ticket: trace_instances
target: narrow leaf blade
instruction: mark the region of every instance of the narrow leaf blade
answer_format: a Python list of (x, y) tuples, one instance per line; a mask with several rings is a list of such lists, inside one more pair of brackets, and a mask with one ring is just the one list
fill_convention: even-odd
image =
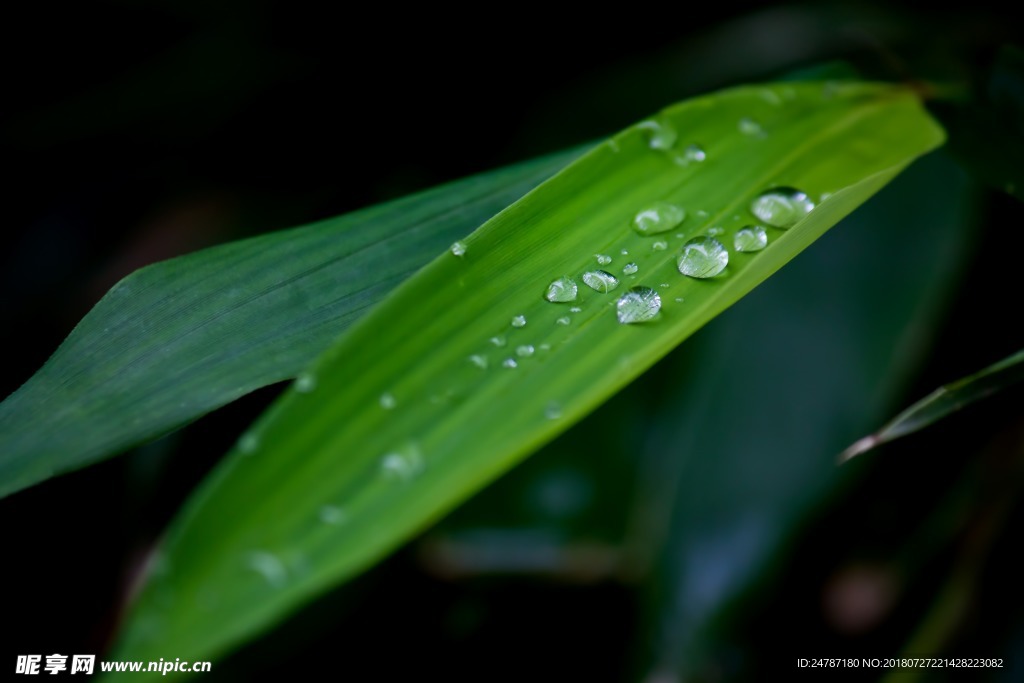
[[(447, 254), (427, 266), (346, 334), (310, 371), (315, 390), (290, 392), (272, 407), (200, 489), (171, 528), (155, 573), (125, 628), (120, 653), (139, 659), (172, 651), (195, 658), (231, 648), (336, 583), (360, 571), (576, 421), (771, 274), (866, 199), (915, 158), (939, 144), (944, 136), (911, 95), (897, 88), (869, 85), (782, 84), (731, 90), (685, 102), (615, 136), (494, 218), (467, 239), (463, 256)], [(789, 230), (770, 229), (768, 248), (756, 253), (732, 253), (726, 272), (708, 281), (683, 278), (675, 263), (685, 241), (710, 230), (731, 248), (735, 232), (754, 220), (747, 210), (755, 196), (771, 186), (794, 186), (823, 201)], [(616, 318), (616, 298), (634, 284), (658, 289), (664, 302), (660, 318), (643, 325), (621, 325)], [(629, 227), (636, 213), (660, 200), (684, 206), (691, 214), (676, 231), (642, 237)], [(583, 285), (581, 274), (599, 267), (594, 255), (608, 256), (622, 286), (608, 294)], [(554, 305), (543, 298), (550, 281), (565, 275), (576, 280), (578, 300)], [(217, 596), (206, 608), (193, 607), (196, 595)], [(756, 118), (763, 135), (740, 122)], [(639, 265), (632, 280), (625, 265)]]
[(415, 270), (580, 154), (576, 149), (466, 179), (398, 200), (307, 226), (222, 245), (145, 267), (123, 279), (89, 312), (50, 359), (26, 384), (0, 404), (0, 497), (50, 477), (109, 457), (174, 429), (259, 388), (292, 377), (324, 351), (343, 330)]

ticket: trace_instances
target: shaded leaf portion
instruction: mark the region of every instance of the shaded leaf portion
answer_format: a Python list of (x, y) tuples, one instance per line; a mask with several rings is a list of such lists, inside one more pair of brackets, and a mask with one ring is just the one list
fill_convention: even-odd
[(122, 280), (89, 312), (49, 360), (26, 384), (0, 404), (0, 495), (5, 495), (55, 475), (95, 462), (174, 429), (263, 386), (295, 376), (370, 307), (422, 265), (578, 156), (578, 149), (490, 172), (401, 199), (303, 227), (222, 245), (145, 267)]
[[(139, 659), (170, 652), (194, 658), (221, 652), (260, 631), (317, 594), (360, 571), (597, 406), (725, 308), (751, 290), (886, 183), (916, 157), (942, 142), (942, 134), (909, 92), (871, 85), (782, 84), (731, 90), (682, 103), (613, 137), (487, 223), (466, 240), (463, 255), (444, 254), (400, 287), (315, 364), (306, 385), (286, 394), (240, 441), (173, 522), (155, 572), (126, 624), (119, 653)], [(754, 220), (747, 208), (768, 187), (797, 187), (819, 204), (785, 230), (771, 228), (767, 247), (755, 253), (730, 253), (728, 267), (712, 279), (685, 278), (676, 265), (691, 239), (710, 236), (731, 248), (736, 233)], [(658, 291), (662, 309), (655, 319), (636, 325), (619, 324), (617, 298), (636, 286)], [(636, 216), (663, 202), (685, 208), (688, 216), (668, 231), (643, 235), (634, 228)], [(544, 298), (553, 279), (573, 278), (579, 291), (575, 302), (551, 303)], [(582, 275), (601, 269), (619, 284), (588, 287)]]
[(976, 373), (941, 387), (901, 412), (876, 432), (859, 440), (846, 449), (840, 456), (840, 461), (844, 461), (893, 440), (921, 430), (963, 408), (1019, 383), (1024, 380), (1024, 349)]

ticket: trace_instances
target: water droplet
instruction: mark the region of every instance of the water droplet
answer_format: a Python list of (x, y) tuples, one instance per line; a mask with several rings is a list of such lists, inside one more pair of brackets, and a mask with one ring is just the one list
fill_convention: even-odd
[(255, 452), (259, 446), (259, 437), (253, 433), (244, 433), (238, 442), (237, 447), (240, 452), (247, 455)]
[(707, 211), (702, 209), (703, 210), (698, 210), (695, 215), (699, 218), (706, 218), (710, 215)]
[(737, 252), (755, 252), (764, 249), (768, 242), (767, 234), (764, 228), (758, 225), (751, 225), (743, 228), (736, 232), (734, 239), (734, 247)]
[(524, 315), (518, 315), (513, 317), (511, 321), (511, 325), (516, 328), (521, 328), (525, 326), (527, 321)]
[(710, 236), (716, 236), (720, 235), (724, 233), (724, 229), (720, 226), (716, 226), (707, 230), (707, 234)]
[(496, 347), (500, 348), (505, 346), (507, 342), (503, 336), (495, 336), (490, 338), (490, 343)]
[(637, 128), (641, 129), (644, 133), (648, 142), (649, 148), (660, 150), (668, 150), (674, 145), (677, 139), (677, 132), (666, 122), (661, 122), (653, 120), (647, 120), (637, 124)]
[(639, 211), (633, 219), (633, 227), (640, 235), (650, 235), (665, 232), (674, 228), (686, 218), (686, 212), (683, 207), (663, 201), (658, 201)]
[(678, 260), (678, 268), (681, 273), (687, 276), (702, 279), (716, 276), (724, 270), (728, 263), (728, 252), (722, 244), (713, 238), (701, 236), (689, 240), (683, 247), (683, 251)]
[(571, 323), (571, 319), (567, 316), (562, 316), (555, 320), (556, 324), (566, 326)]
[(759, 122), (751, 118), (745, 117), (740, 119), (738, 126), (741, 133), (750, 136), (763, 137), (764, 133), (763, 129)]
[(333, 505), (323, 505), (319, 511), (319, 517), (322, 522), (329, 525), (339, 525), (345, 522), (347, 518), (346, 512), (340, 507)]
[(302, 373), (295, 379), (294, 386), (295, 390), (300, 393), (308, 393), (314, 390), (317, 384), (315, 376), (310, 373)]
[(778, 106), (782, 105), (782, 100), (777, 93), (773, 90), (765, 88), (760, 93), (762, 99), (766, 102), (774, 106)]
[(583, 274), (582, 278), (585, 284), (596, 291), (606, 293), (615, 289), (619, 283), (617, 278), (612, 274), (602, 270), (590, 271)]
[(534, 347), (531, 345), (520, 345), (516, 350), (517, 355), (524, 358), (533, 356), (535, 351)]
[(677, 163), (684, 166), (694, 163), (698, 163), (703, 162), (706, 158), (706, 152), (699, 144), (690, 144), (684, 149), (682, 154), (676, 158)]
[(383, 393), (379, 398), (379, 403), (382, 408), (386, 410), (391, 410), (395, 408), (397, 404), (395, 397), (390, 393)]
[(652, 251), (661, 251), (666, 250), (668, 246), (667, 241), (659, 240), (652, 243)]
[(629, 255), (629, 251), (626, 249), (622, 249), (620, 252), (620, 254), (624, 256), (628, 256)]
[(634, 287), (620, 297), (616, 305), (618, 321), (625, 324), (638, 323), (651, 320), (658, 314), (661, 306), (661, 299), (655, 290), (647, 287)]
[(544, 297), (549, 301), (554, 303), (573, 302), (577, 297), (578, 290), (577, 285), (573, 279), (567, 276), (563, 276), (551, 282)]
[(662, 288), (668, 288), (670, 287), (670, 283), (661, 283), (659, 286)]
[(543, 343), (538, 346), (540, 351), (544, 351), (544, 352), (548, 351), (552, 348), (551, 347), (549, 343)]
[(488, 367), (488, 363), (487, 358), (483, 356), (478, 354), (473, 355), (469, 356), (469, 361), (474, 365), (481, 369), (485, 369)]
[(508, 358), (503, 361), (502, 365), (506, 368), (513, 369), (518, 367), (517, 361), (513, 358)]
[(684, 302), (684, 298), (682, 297), (676, 297), (675, 300), (676, 303), (682, 303)]
[(582, 312), (582, 308), (578, 306), (574, 306), (570, 308), (570, 312), (573, 313), (577, 313)]
[(785, 229), (792, 227), (814, 208), (814, 202), (802, 191), (789, 187), (778, 187), (766, 191), (753, 200), (750, 210), (757, 218), (770, 226)]
[(626, 275), (632, 275), (638, 272), (638, 267), (636, 263), (627, 263), (623, 268), (623, 273)]
[(408, 481), (414, 478), (424, 470), (424, 463), (422, 454), (416, 444), (412, 444), (400, 450), (388, 453), (382, 457), (380, 465), (381, 471), (384, 476), (393, 479)]
[(460, 241), (457, 241), (452, 244), (450, 248), (450, 252), (454, 255), (458, 257), (462, 257), (466, 254), (467, 247), (465, 243)]
[(599, 265), (606, 265), (611, 264), (612, 260), (611, 256), (606, 255), (602, 254), (598, 254), (594, 256), (596, 260)]
[(287, 583), (287, 571), (285, 566), (277, 556), (269, 552), (263, 551), (255, 551), (249, 553), (246, 558), (246, 566), (261, 575), (268, 584), (278, 588)]
[(550, 402), (546, 407), (544, 413), (546, 419), (551, 420), (556, 420), (562, 417), (562, 408), (557, 402)]

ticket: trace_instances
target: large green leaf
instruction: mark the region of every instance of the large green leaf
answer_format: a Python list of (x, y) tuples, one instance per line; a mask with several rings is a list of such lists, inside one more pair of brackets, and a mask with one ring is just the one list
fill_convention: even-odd
[[(614, 137), (495, 217), (466, 240), (464, 255), (445, 254), (408, 281), (354, 327), (242, 439), (173, 523), (153, 574), (126, 623), (118, 653), (135, 658), (209, 656), (232, 647), (331, 586), (361, 570), (598, 405), (726, 307), (744, 295), (887, 182), (916, 157), (939, 144), (944, 137), (911, 94), (899, 88), (871, 85), (782, 84), (727, 91), (682, 103)], [(711, 232), (731, 247), (736, 231), (753, 221), (747, 210), (756, 195), (773, 186), (792, 186), (824, 201), (788, 230), (769, 229), (768, 248), (756, 253), (732, 253), (727, 270), (715, 278), (699, 280), (681, 277), (675, 262), (686, 239)], [(664, 303), (659, 319), (626, 326), (617, 321), (615, 300), (635, 284), (659, 289)], [(676, 203), (690, 212), (680, 227), (662, 235), (640, 236), (629, 227), (635, 215), (658, 200)], [(596, 255), (609, 255), (622, 283), (612, 294), (593, 291), (580, 282), (582, 273), (597, 268)], [(544, 300), (550, 281), (568, 275), (579, 283), (579, 300), (558, 305)], [(633, 278), (624, 267), (634, 261), (639, 269)]]
[(120, 281), (86, 316), (38, 373), (0, 405), (0, 496), (117, 453), (187, 423), (264, 385), (291, 378), (323, 352), (340, 333), (402, 280), (446, 248), (456, 238), (472, 230), (580, 154), (570, 151), (462, 180), (412, 196), (307, 226), (219, 246), (143, 268)]

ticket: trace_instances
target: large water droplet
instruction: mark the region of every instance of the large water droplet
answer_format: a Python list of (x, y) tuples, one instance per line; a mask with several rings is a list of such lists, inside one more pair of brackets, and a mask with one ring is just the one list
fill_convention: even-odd
[(380, 466), (382, 474), (388, 478), (406, 481), (413, 479), (423, 471), (424, 463), (422, 454), (416, 445), (412, 444), (400, 450), (388, 453), (382, 457)]
[(714, 277), (723, 271), (728, 263), (728, 252), (724, 246), (712, 237), (701, 236), (692, 239), (684, 244), (682, 253), (678, 260), (678, 268), (681, 273), (688, 276), (700, 279)]
[(524, 358), (533, 356), (535, 352), (534, 346), (530, 345), (520, 345), (516, 350), (517, 355)]
[(486, 369), (488, 366), (488, 362), (486, 357), (478, 354), (473, 355), (469, 356), (469, 361), (474, 365), (482, 369)]
[(636, 263), (628, 263), (623, 268), (623, 273), (626, 275), (632, 275), (638, 272), (638, 267)]
[(612, 261), (612, 257), (608, 255), (602, 254), (595, 255), (595, 259), (599, 265), (609, 265)]
[(785, 229), (793, 226), (814, 209), (815, 204), (806, 193), (791, 187), (778, 187), (766, 191), (753, 200), (750, 210), (757, 218), (770, 226)]
[(525, 326), (527, 322), (524, 315), (518, 315), (513, 317), (511, 321), (511, 325), (516, 328), (521, 328)]
[(674, 145), (678, 137), (676, 131), (666, 122), (661, 122), (653, 120), (647, 120), (637, 124), (637, 128), (641, 129), (644, 133), (650, 148), (660, 150), (668, 150)]
[(462, 257), (466, 254), (467, 247), (465, 243), (461, 241), (457, 241), (452, 244), (450, 248), (450, 252), (454, 255), (458, 257)]
[(311, 393), (316, 387), (316, 377), (311, 373), (304, 372), (297, 377), (294, 383), (295, 390), (300, 393)]
[(648, 235), (661, 233), (672, 229), (681, 223), (686, 218), (686, 212), (683, 207), (663, 201), (654, 203), (638, 212), (633, 220), (633, 227), (640, 235)]
[(249, 553), (246, 558), (246, 566), (261, 575), (268, 584), (274, 587), (278, 588), (284, 585), (287, 581), (287, 571), (285, 566), (277, 556), (269, 552), (263, 551), (255, 551)]
[(578, 290), (577, 285), (573, 279), (567, 276), (563, 276), (551, 282), (548, 287), (545, 297), (548, 301), (556, 303), (569, 302), (574, 301), (577, 297)]
[(763, 137), (764, 133), (763, 129), (759, 122), (749, 117), (745, 117), (740, 119), (738, 126), (741, 133), (750, 136)]
[(768, 242), (766, 230), (762, 226), (756, 225), (752, 225), (743, 228), (737, 231), (734, 237), (734, 247), (737, 252), (755, 252), (764, 249)]
[(319, 517), (322, 522), (329, 525), (339, 525), (345, 522), (347, 518), (346, 512), (340, 507), (333, 505), (323, 505), (319, 511)]
[(617, 278), (612, 274), (602, 270), (590, 271), (583, 274), (582, 278), (585, 284), (596, 291), (606, 293), (615, 289), (619, 283)]
[(648, 287), (633, 287), (618, 299), (616, 306), (618, 321), (625, 324), (639, 323), (650, 320), (657, 315), (661, 307), (661, 299), (656, 291)]
[(382, 408), (386, 410), (391, 410), (395, 408), (397, 404), (395, 397), (390, 393), (386, 392), (379, 397), (379, 403)]

